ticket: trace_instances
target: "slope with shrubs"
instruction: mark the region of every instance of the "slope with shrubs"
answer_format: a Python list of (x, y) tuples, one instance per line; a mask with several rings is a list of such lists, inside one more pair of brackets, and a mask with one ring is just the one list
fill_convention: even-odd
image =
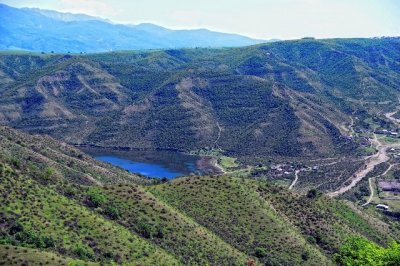
[(72, 259), (67, 257), (48, 252), (40, 251), (36, 249), (5, 245), (0, 245), (0, 265), (32, 265), (36, 266), (43, 265), (76, 266), (91, 266), (98, 265), (97, 263), (85, 262), (81, 260)]
[(399, 238), (398, 227), (370, 214), (366, 214), (352, 205), (328, 198), (313, 190), (306, 195), (299, 195), (263, 181), (237, 178), (228, 175), (222, 176), (184, 177), (162, 183), (131, 175), (119, 169), (94, 161), (74, 148), (48, 137), (27, 135), (3, 126), (0, 131), (0, 195), (2, 203), (0, 207), (0, 262), (12, 265), (50, 263), (80, 265), (84, 263), (140, 265), (241, 265), (245, 264), (288, 265), (333, 265), (333, 253), (338, 252), (349, 236), (362, 236), (382, 246)]
[(36, 172), (45, 179), (46, 172), (59, 180), (66, 180), (87, 185), (113, 183), (151, 183), (155, 181), (141, 176), (129, 174), (123, 170), (95, 160), (81, 151), (66, 144), (55, 140), (48, 136), (38, 135), (21, 134), (17, 131), (7, 127), (0, 126), (0, 147), (2, 148), (0, 156), (9, 161), (15, 166), (31, 174)]
[[(116, 168), (94, 161), (73, 148), (58, 142), (48, 137), (30, 136), (8, 128), (3, 128), (0, 132), (0, 193), (2, 200), (0, 211), (0, 244), (33, 248), (52, 252), (60, 255), (82, 260), (105, 263), (126, 263), (130, 265), (158, 265), (162, 264), (171, 265), (186, 263), (197, 265), (244, 264), (250, 257), (231, 246), (204, 227), (160, 201), (146, 191), (138, 184), (147, 181)], [(72, 168), (65, 166), (71, 161), (78, 161)], [(87, 178), (86, 174), (94, 172), (98, 174)]]
[(34, 248), (38, 249), (51, 250), (60, 254), (91, 261), (114, 261), (119, 263), (148, 264), (180, 264), (172, 256), (157, 248), (125, 228), (112, 222), (106, 220), (82, 206), (60, 194), (49, 184), (44, 185), (31, 178), (21, 175), (6, 163), (1, 163), (0, 168), (1, 181), (0, 186), (2, 201), (0, 209), (0, 217), (2, 224), (0, 242), (4, 244)]
[(261, 262), (271, 265), (304, 264), (318, 265), (318, 263), (329, 264), (328, 260), (317, 247), (310, 245), (301, 235), (298, 230), (293, 228), (286, 220), (279, 216), (273, 208), (259, 196), (256, 191), (241, 180), (228, 177), (212, 177), (180, 178), (166, 184), (151, 187), (150, 191), (162, 199), (168, 202), (220, 236), (224, 240), (246, 253), (259, 258)]
[(165, 184), (149, 187), (150, 191), (187, 215), (192, 217), (199, 223), (213, 231), (226, 241), (246, 253), (258, 257), (260, 261), (271, 265), (288, 264), (330, 264), (329, 260), (350, 235), (362, 235), (378, 243), (384, 244), (393, 239), (398, 239), (398, 231), (375, 217), (367, 216), (357, 209), (342, 202), (330, 199), (312, 190), (308, 196), (297, 195), (277, 186), (261, 181), (239, 179), (227, 176), (215, 176), (213, 177), (194, 177), (177, 179)]

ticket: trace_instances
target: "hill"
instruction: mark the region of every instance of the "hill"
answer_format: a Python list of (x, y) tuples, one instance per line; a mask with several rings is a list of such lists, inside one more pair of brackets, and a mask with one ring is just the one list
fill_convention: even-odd
[(21, 53), (7, 52), (0, 53), (0, 122), (30, 132), (47, 134), (71, 144), (87, 144), (108, 147), (122, 147), (146, 149), (167, 149), (196, 152), (206, 148), (222, 149), (224, 153), (252, 163), (266, 161), (265, 157), (326, 157), (363, 154), (368, 147), (362, 147), (363, 140), (354, 135), (354, 130), (373, 130), (377, 127), (391, 125), (381, 113), (385, 110), (393, 110), (397, 104), (400, 60), (400, 40), (395, 38), (361, 39), (303, 40), (278, 42), (241, 48), (213, 49), (193, 49), (104, 53), (86, 55)]
[(118, 50), (153, 49), (168, 48), (199, 47), (233, 47), (261, 43), (261, 40), (256, 40), (239, 35), (215, 32), (204, 29), (194, 30), (171, 30), (155, 25), (142, 24), (138, 25), (128, 25), (116, 24), (104, 19), (89, 16), (82, 14), (61, 13), (56, 11), (24, 8), (18, 9), (0, 3), (0, 33), (2, 37), (0, 41), (0, 50), (11, 50), (70, 52), (100, 52)]
[[(48, 137), (31, 136), (2, 126), (0, 130), (0, 195), (2, 202), (0, 209), (0, 263), (13, 264), (51, 263), (79, 265), (83, 261), (102, 264), (151, 265), (241, 265), (245, 263), (269, 265), (333, 265), (333, 256), (349, 236), (364, 237), (375, 243), (384, 245), (393, 240), (398, 240), (399, 233), (395, 221), (382, 219), (374, 212), (367, 214), (349, 203), (328, 198), (318, 193), (313, 193), (303, 196), (266, 182), (239, 178), (228, 175), (224, 176), (184, 177), (165, 183), (153, 184), (109, 166), (94, 161), (73, 148)], [(90, 179), (80, 173), (92, 173), (96, 169), (99, 173)], [(62, 157), (64, 162), (54, 163), (54, 157)], [(73, 166), (68, 166), (71, 161), (75, 162)], [(76, 175), (70, 175), (73, 168)]]

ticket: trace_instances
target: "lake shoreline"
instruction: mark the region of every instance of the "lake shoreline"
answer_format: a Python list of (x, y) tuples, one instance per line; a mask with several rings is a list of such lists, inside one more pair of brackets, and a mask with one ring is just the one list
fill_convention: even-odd
[(201, 156), (197, 162), (196, 163), (198, 168), (206, 174), (214, 175), (218, 175), (226, 173), (225, 172), (222, 167), (218, 165), (218, 158), (209, 156)]
[(97, 160), (103, 161), (126, 170), (134, 174), (140, 174), (152, 178), (160, 178), (164, 177), (171, 179), (183, 176), (198, 175), (217, 175), (222, 174), (225, 172), (223, 168), (218, 165), (218, 158), (210, 156), (203, 156), (193, 155), (183, 152), (160, 149), (156, 150), (152, 149), (129, 149), (118, 147), (113, 147), (109, 148), (105, 147), (97, 147), (94, 145), (78, 145), (79, 149)]

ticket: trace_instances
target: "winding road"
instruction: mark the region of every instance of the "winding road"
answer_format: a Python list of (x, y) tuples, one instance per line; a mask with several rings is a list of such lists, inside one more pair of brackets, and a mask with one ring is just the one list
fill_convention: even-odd
[(289, 187), (289, 191), (290, 190), (294, 187), (298, 180), (298, 175), (300, 172), (300, 170), (296, 170), (295, 173), (295, 178)]
[(331, 197), (335, 197), (340, 195), (348, 191), (357, 185), (367, 174), (373, 170), (375, 166), (383, 162), (387, 162), (390, 158), (387, 154), (387, 149), (395, 147), (400, 147), (400, 144), (396, 144), (382, 145), (378, 140), (379, 144), (377, 146), (378, 152), (375, 154), (366, 158), (365, 165), (360, 169), (349, 179), (346, 182), (350, 180), (351, 181), (348, 185), (344, 185), (337, 190), (326, 194)]
[[(360, 169), (350, 178), (346, 182), (350, 181), (349, 185), (342, 185), (337, 191), (330, 192), (326, 194), (331, 197), (335, 197), (340, 195), (348, 191), (357, 185), (367, 174), (373, 170), (375, 166), (381, 163), (389, 161), (390, 157), (387, 154), (387, 150), (393, 148), (400, 148), (400, 143), (382, 144), (377, 138), (374, 133), (374, 137), (371, 141), (376, 144), (376, 148), (379, 149), (377, 153), (371, 156), (366, 157), (365, 161), (365, 165)], [(396, 112), (386, 113), (385, 116), (392, 121), (396, 123), (400, 123), (400, 120), (396, 119), (392, 117)], [(373, 193), (373, 189), (371, 184), (371, 180), (369, 180), (371, 192), (370, 198), (372, 201)], [(386, 173), (392, 168), (390, 167), (384, 172)]]
[(222, 129), (218, 121), (216, 124), (218, 128), (219, 132), (218, 130), (218, 134), (217, 138), (214, 143), (214, 147), (217, 148), (218, 148), (218, 142), (221, 136)]
[(374, 194), (374, 190), (372, 184), (372, 179), (374, 178), (369, 178), (368, 181), (369, 183), (370, 195), (367, 201), (366, 203), (365, 201), (365, 203), (361, 205), (363, 207), (369, 205), (373, 198)]

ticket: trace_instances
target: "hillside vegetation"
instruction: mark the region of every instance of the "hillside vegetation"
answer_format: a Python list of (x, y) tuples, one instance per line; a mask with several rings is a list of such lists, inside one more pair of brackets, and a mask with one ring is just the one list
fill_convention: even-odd
[(4, 52), (0, 54), (0, 122), (30, 132), (48, 134), (67, 143), (117, 147), (195, 151), (208, 147), (222, 149), (225, 154), (247, 159), (262, 158), (266, 156), (294, 157), (305, 156), (328, 156), (352, 154), (357, 150), (358, 142), (348, 137), (350, 133), (350, 115), (355, 114), (367, 119), (384, 110), (391, 109), (397, 103), (400, 65), (400, 41), (396, 38), (378, 39), (347, 39), (315, 40), (311, 39), (270, 43), (241, 48), (219, 49), (196, 49), (120, 52), (84, 55), (38, 54)]
[(48, 137), (33, 136), (24, 134), (3, 126), (0, 130), (0, 195), (2, 203), (0, 207), (0, 263), (7, 265), (33, 265), (38, 264), (81, 265), (85, 262), (94, 264), (155, 265), (290, 265), (333, 265), (335, 256), (349, 236), (364, 237), (377, 244), (384, 245), (399, 238), (399, 231), (393, 221), (382, 220), (373, 213), (366, 214), (349, 203), (330, 199), (316, 192), (311, 192), (304, 196), (296, 194), (266, 182), (232, 177), (228, 175), (221, 176), (185, 177), (162, 183), (144, 179), (92, 160), (74, 148)]

